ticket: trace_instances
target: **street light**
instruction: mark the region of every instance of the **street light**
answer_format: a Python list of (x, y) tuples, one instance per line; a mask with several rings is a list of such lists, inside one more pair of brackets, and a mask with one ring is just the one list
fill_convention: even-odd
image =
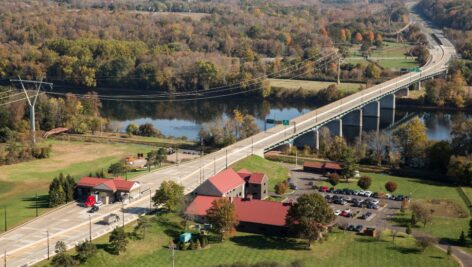
[(50, 248), (49, 243), (49, 232), (48, 230), (46, 231), (47, 235), (47, 258), (49, 261), (50, 257), (50, 250), (49, 246)]
[(89, 215), (89, 241), (92, 242), (92, 228), (91, 215)]

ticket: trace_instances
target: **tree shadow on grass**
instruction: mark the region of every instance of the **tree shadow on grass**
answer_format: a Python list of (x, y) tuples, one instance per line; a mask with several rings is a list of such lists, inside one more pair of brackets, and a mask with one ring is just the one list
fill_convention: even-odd
[(31, 209), (40, 208), (49, 208), (49, 196), (47, 195), (38, 195), (37, 199), (36, 196), (26, 197), (22, 198), (22, 201), (28, 202), (28, 204), (27, 208)]
[(163, 232), (168, 236), (172, 238), (176, 238), (177, 237), (182, 233), (183, 229), (181, 225), (180, 225), (176, 222), (171, 221), (168, 219), (164, 217), (158, 217), (155, 222), (162, 228), (164, 229)]
[(108, 253), (109, 254), (114, 255), (112, 250), (109, 244), (96, 244), (97, 250), (102, 250)]
[(243, 246), (255, 249), (267, 249), (288, 250), (306, 250), (307, 248), (306, 243), (299, 242), (293, 239), (289, 238), (276, 237), (272, 236), (254, 235), (247, 235), (243, 236), (239, 236), (231, 237), (230, 240), (239, 246)]
[(410, 247), (393, 246), (389, 246), (388, 249), (397, 251), (403, 254), (418, 254), (423, 252), (420, 248)]
[(355, 240), (356, 242), (365, 243), (374, 243), (378, 242), (379, 243), (383, 243), (388, 242), (388, 241), (375, 238), (376, 237), (356, 237)]

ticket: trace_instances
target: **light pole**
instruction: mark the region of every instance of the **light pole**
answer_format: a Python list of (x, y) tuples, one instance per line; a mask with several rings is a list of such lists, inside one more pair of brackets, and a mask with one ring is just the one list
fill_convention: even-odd
[(254, 149), (253, 148), (254, 144), (253, 141), (253, 137), (251, 137), (251, 152), (252, 156), (254, 153)]
[(149, 199), (150, 197), (149, 206), (149, 212), (151, 215), (152, 211), (152, 198), (151, 194), (152, 196), (151, 189), (149, 189)]
[(4, 206), (4, 230), (6, 233), (7, 229), (7, 213), (6, 206)]
[(7, 265), (7, 258), (6, 249), (4, 252), (4, 267), (8, 266)]
[(228, 156), (227, 152), (227, 148), (225, 151), (226, 154), (226, 170), (228, 166), (228, 157), (227, 156)]
[(38, 217), (38, 196), (36, 192), (35, 203), (36, 201), (35, 205), (36, 213), (36, 217)]
[(122, 201), (122, 225), (124, 229), (125, 221), (124, 214), (125, 214), (123, 198)]
[(46, 231), (47, 235), (47, 258), (49, 261), (50, 256), (49, 239), (49, 232), (48, 230)]
[(216, 159), (214, 155), (214, 161), (213, 168), (214, 170), (213, 175), (217, 174), (216, 173)]
[(92, 228), (91, 215), (89, 215), (89, 241), (92, 242)]

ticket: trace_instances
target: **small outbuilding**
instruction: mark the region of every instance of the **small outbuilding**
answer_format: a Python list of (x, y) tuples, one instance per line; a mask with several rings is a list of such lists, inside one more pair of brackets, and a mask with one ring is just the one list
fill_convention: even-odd
[(127, 201), (131, 199), (139, 197), (140, 193), (140, 183), (135, 181), (128, 181), (120, 177), (116, 178), (107, 178), (87, 177), (83, 177), (77, 184), (76, 188), (79, 198), (85, 198), (91, 195), (95, 196), (96, 200), (100, 200), (105, 204), (109, 204), (118, 201)]

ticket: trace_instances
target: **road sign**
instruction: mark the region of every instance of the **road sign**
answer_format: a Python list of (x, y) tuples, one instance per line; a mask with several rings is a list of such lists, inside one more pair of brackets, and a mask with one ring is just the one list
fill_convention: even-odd
[(266, 119), (266, 123), (275, 124), (275, 120), (273, 119)]
[(413, 67), (415, 68), (410, 68), (409, 71), (412, 72), (420, 72), (420, 71), (419, 67)]
[(289, 120), (283, 120), (282, 123), (283, 125), (288, 126), (289, 124)]

